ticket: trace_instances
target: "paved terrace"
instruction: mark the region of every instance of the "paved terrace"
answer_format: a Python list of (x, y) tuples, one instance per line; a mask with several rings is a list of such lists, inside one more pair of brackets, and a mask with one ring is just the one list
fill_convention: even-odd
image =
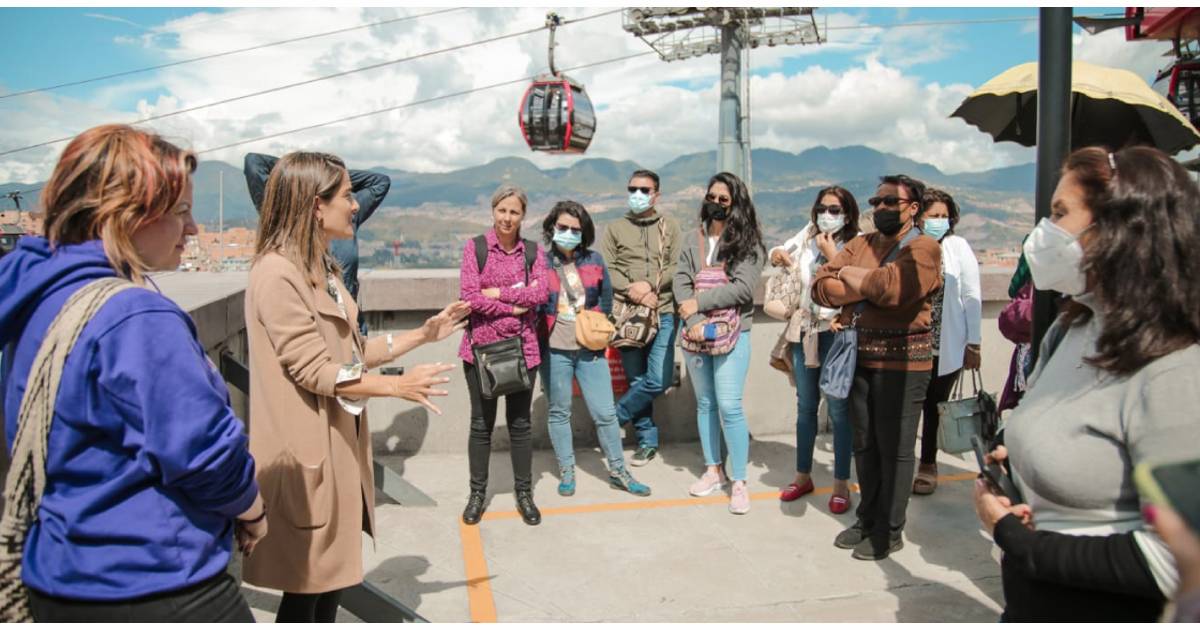
[[(439, 402), (446, 415), (434, 416), (404, 401), (374, 400), (369, 407), (377, 460), (404, 480), (389, 486), (405, 505), (383, 499), (377, 508), (379, 535), (375, 543), (363, 537), (368, 581), (431, 621), (981, 621), (996, 621), (1002, 604), (999, 569), (991, 543), (979, 529), (970, 500), (974, 463), (941, 454), (942, 481), (936, 494), (911, 500), (905, 548), (880, 563), (861, 562), (831, 545), (835, 534), (853, 522), (853, 513), (834, 517), (826, 508), (832, 479), (832, 445), (828, 433), (819, 436), (814, 473), (817, 492), (789, 505), (778, 502), (777, 489), (790, 481), (794, 470), (794, 392), (784, 375), (766, 366), (766, 355), (783, 324), (757, 316), (752, 339), (755, 357), (747, 384), (746, 405), (752, 440), (749, 482), (754, 503), (749, 515), (733, 516), (726, 510), (727, 496), (690, 498), (685, 489), (702, 471), (695, 426), (693, 395), (685, 371), (655, 413), (665, 442), (658, 458), (635, 474), (654, 489), (652, 497), (640, 498), (609, 488), (592, 427), (581, 401), (575, 408), (579, 479), (577, 495), (567, 498), (556, 495), (556, 466), (545, 429), (545, 400), (539, 393), (534, 402), (534, 484), (544, 523), (528, 528), (515, 512), (505, 430), (497, 427), (489, 509), (479, 526), (463, 526), (458, 518), (467, 495), (466, 441), (468, 408), (461, 371), (451, 372), (450, 397)], [(156, 277), (160, 287), (194, 315), (205, 347), (217, 358), (223, 353), (244, 361), (243, 274), (172, 273)], [(410, 328), (458, 295), (457, 270), (363, 271), (361, 301), (374, 332)], [(1002, 386), (1012, 346), (997, 333), (995, 318), (1007, 299), (1008, 270), (984, 270), (984, 376), (988, 391)], [(457, 337), (420, 349), (400, 363), (456, 360)], [(260, 621), (272, 621), (279, 594), (246, 586), (245, 591)], [(359, 620), (343, 609), (338, 620)], [(244, 413), (244, 397), (236, 396), (235, 405)]]

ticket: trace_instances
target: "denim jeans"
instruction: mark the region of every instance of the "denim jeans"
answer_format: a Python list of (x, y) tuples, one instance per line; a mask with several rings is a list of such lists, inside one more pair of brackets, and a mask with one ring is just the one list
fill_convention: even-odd
[(578, 380), (581, 392), (597, 431), (598, 440), (608, 462), (610, 472), (625, 468), (620, 434), (613, 398), (611, 374), (604, 352), (596, 352), (585, 349), (570, 351), (551, 349), (543, 357), (541, 368), (544, 388), (548, 401), (548, 422), (549, 434), (560, 468), (574, 467), (575, 463), (571, 423), (572, 407), (572, 378)]
[(621, 426), (632, 421), (636, 431), (639, 447), (659, 447), (658, 429), (654, 423), (652, 401), (667, 389), (674, 377), (674, 351), (677, 336), (676, 317), (669, 313), (660, 313), (660, 330), (647, 348), (621, 349), (622, 363), (630, 388), (616, 404), (617, 416)]
[[(821, 394), (819, 387), (821, 368), (805, 368), (803, 344), (797, 343), (791, 345), (797, 397), (796, 444), (796, 470), (800, 473), (811, 473), (813, 454), (818, 427), (818, 411)], [(849, 480), (852, 457), (852, 431), (849, 416), (849, 400), (825, 396), (833, 431), (834, 453), (834, 478), (840, 480)], [(826, 331), (818, 334), (818, 355), (822, 364), (833, 342), (834, 332)]]
[(725, 355), (694, 354), (684, 351), (697, 402), (697, 422), (705, 464), (709, 466), (720, 465), (722, 461), (720, 449), (722, 434), (728, 447), (731, 463), (730, 479), (745, 481), (749, 446), (749, 434), (742, 403), (745, 383), (748, 372), (751, 352), (749, 331), (742, 331), (733, 351)]

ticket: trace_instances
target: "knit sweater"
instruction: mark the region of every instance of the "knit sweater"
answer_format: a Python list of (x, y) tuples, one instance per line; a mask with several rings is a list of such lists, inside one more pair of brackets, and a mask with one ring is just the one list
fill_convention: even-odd
[[(858, 320), (858, 366), (870, 369), (909, 371), (932, 370), (932, 311), (930, 297), (942, 284), (941, 249), (937, 241), (925, 235), (918, 236), (898, 252), (891, 262), (881, 266), (882, 261), (905, 234), (914, 227), (910, 227), (891, 237), (876, 232), (859, 236), (849, 242), (835, 258), (818, 270), (813, 282), (812, 297), (819, 304), (843, 309), (838, 320), (845, 326), (852, 322), (857, 302), (865, 300), (866, 306)], [(838, 270), (848, 266), (870, 269), (861, 285), (861, 294), (836, 298), (830, 293), (835, 284), (843, 284), (836, 278)]]

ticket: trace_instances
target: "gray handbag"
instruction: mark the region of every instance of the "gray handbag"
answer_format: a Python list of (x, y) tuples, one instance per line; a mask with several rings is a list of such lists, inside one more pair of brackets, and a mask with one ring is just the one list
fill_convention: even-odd
[[(857, 361), (857, 322), (868, 303), (864, 299), (856, 305), (850, 325), (837, 332), (822, 365), (819, 386), (821, 391), (831, 398), (844, 399), (848, 397), (854, 377)], [(903, 247), (907, 245), (922, 232), (914, 226), (893, 248), (880, 263), (880, 268), (892, 261)]]
[(982, 378), (979, 370), (971, 370), (974, 395), (963, 397), (962, 392), (963, 377), (961, 373), (955, 383), (950, 399), (937, 405), (939, 419), (938, 434), (938, 447), (950, 455), (974, 450), (970, 438), (977, 435), (987, 444), (991, 444), (997, 431), (998, 419), (997, 405), (994, 397), (983, 390)]

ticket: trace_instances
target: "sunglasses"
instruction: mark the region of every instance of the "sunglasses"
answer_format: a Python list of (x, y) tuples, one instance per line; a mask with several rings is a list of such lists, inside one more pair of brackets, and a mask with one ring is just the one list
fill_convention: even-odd
[(711, 194), (706, 194), (705, 199), (710, 202), (718, 203), (722, 205), (727, 205), (731, 204), (731, 198), (727, 196), (723, 195), (718, 196)]
[(566, 226), (559, 224), (555, 224), (555, 230), (559, 232), (565, 232), (569, 231), (574, 234), (578, 235), (582, 232), (581, 228), (571, 227)]
[(843, 209), (840, 205), (827, 205), (819, 204), (814, 207), (816, 214), (827, 213), (834, 216), (842, 215)]
[(886, 196), (869, 198), (868, 203), (870, 207), (877, 207), (881, 206), (890, 207), (898, 206), (902, 202), (912, 203), (914, 200), (900, 197), (896, 195), (890, 195)]
[(627, 189), (629, 193), (641, 192), (643, 194), (649, 195), (654, 192), (652, 188), (648, 187), (642, 187), (628, 186)]

